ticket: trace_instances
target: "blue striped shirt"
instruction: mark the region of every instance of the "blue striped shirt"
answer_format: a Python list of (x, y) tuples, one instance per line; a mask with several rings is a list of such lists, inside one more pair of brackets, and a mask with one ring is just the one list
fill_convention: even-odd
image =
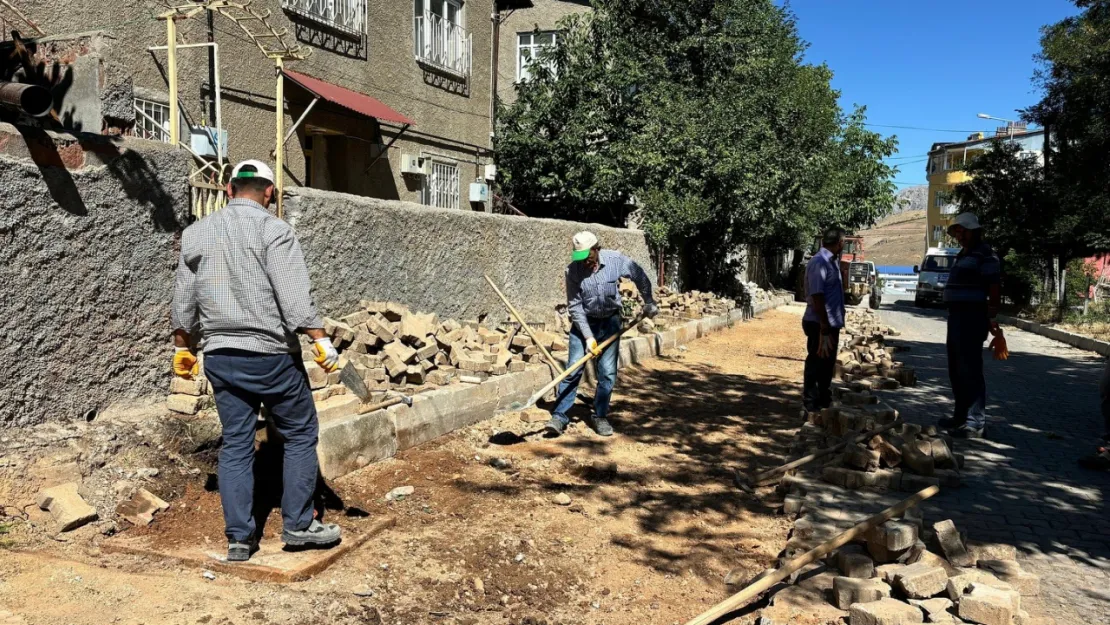
[(948, 281), (943, 293), (943, 302), (958, 304), (966, 303), (987, 304), (990, 287), (1001, 283), (1001, 265), (997, 256), (989, 245), (981, 243), (971, 249), (962, 250), (958, 255), (948, 277)]
[(602, 249), (599, 254), (599, 267), (592, 273), (583, 260), (570, 263), (566, 270), (566, 285), (569, 316), (585, 339), (593, 338), (587, 318), (607, 318), (621, 311), (622, 300), (619, 290), (619, 279), (624, 278), (633, 280), (646, 304), (654, 304), (651, 280), (643, 268), (630, 258), (616, 251)]

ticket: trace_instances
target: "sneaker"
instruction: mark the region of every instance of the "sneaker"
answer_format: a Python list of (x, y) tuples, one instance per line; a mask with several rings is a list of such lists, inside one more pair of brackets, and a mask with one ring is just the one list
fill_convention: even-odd
[(284, 530), (282, 536), (282, 541), (288, 546), (320, 546), (331, 545), (340, 541), (340, 528), (333, 524), (323, 524), (314, 518), (307, 529), (298, 531)]
[(937, 427), (940, 429), (955, 429), (960, 427), (966, 423), (966, 419), (957, 419), (954, 417), (946, 417), (938, 420)]
[(606, 417), (595, 417), (592, 419), (594, 431), (600, 436), (605, 437), (613, 436), (614, 430)]
[(1078, 463), (1081, 468), (1097, 471), (1103, 471), (1110, 470), (1110, 451), (1105, 447), (1100, 447), (1095, 453), (1080, 459)]
[(967, 439), (979, 439), (984, 437), (985, 426), (976, 427), (966, 422), (959, 426), (948, 429), (947, 433), (954, 438)]
[(559, 418), (553, 417), (545, 424), (544, 430), (545, 434), (548, 438), (555, 438), (561, 436), (564, 432), (567, 426), (567, 422)]
[(227, 560), (229, 562), (243, 562), (248, 561), (253, 553), (257, 552), (259, 548), (259, 544), (257, 540), (245, 541), (247, 542), (233, 541), (229, 541)]

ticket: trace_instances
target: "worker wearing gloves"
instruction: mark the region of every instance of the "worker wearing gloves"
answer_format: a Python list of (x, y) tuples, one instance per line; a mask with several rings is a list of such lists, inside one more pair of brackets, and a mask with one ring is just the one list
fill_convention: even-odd
[(950, 379), (954, 398), (954, 412), (952, 417), (941, 419), (938, 424), (956, 438), (981, 438), (985, 428), (986, 389), (984, 373), (983, 346), (989, 333), (999, 338), (1003, 335), (995, 319), (1000, 309), (1001, 297), (1001, 263), (991, 247), (984, 242), (979, 221), (973, 213), (958, 214), (947, 231), (960, 245), (961, 249), (950, 272), (943, 299), (948, 308), (948, 316), (946, 344)]
[(212, 387), (223, 430), (218, 472), (219, 488), (224, 514), (229, 561), (246, 561), (257, 548), (259, 538), (253, 516), (255, 427), (260, 407), (265, 406), (284, 441), (282, 516), (284, 525), (283, 542), (295, 546), (324, 546), (339, 542), (340, 528), (315, 520), (312, 502), (318, 475), (317, 455), (318, 421), (296, 332), (307, 334), (314, 342), (318, 363), (328, 371), (336, 368), (339, 355), (324, 332), (310, 292), (310, 282), (302, 250), (290, 226), (267, 211), (275, 193), (272, 170), (261, 161), (245, 161), (234, 167), (227, 190), (230, 200), (226, 207), (187, 228), (183, 233), (172, 308), (175, 350), (173, 373), (186, 379), (198, 373), (190, 333), (199, 325), (205, 354), (204, 373)]
[(805, 288), (807, 307), (803, 317), (803, 330), (807, 338), (807, 356), (804, 369), (803, 406), (807, 412), (816, 412), (831, 405), (832, 400), (831, 387), (839, 344), (839, 334), (845, 323), (845, 312), (842, 277), (839, 258), (844, 242), (844, 231), (835, 228), (824, 232), (821, 250), (811, 258), (806, 267), (805, 276)]
[[(597, 359), (597, 387), (593, 405), (593, 427), (600, 436), (611, 436), (614, 430), (608, 420), (611, 395), (616, 379), (619, 355), (619, 338), (602, 350), (598, 348), (599, 343), (621, 332), (622, 299), (619, 290), (619, 280), (626, 277), (635, 283), (644, 301), (643, 315), (650, 318), (657, 315), (659, 310), (654, 301), (650, 277), (635, 261), (616, 251), (602, 249), (594, 233), (584, 231), (574, 235), (572, 261), (565, 271), (568, 309), (573, 325), (569, 341), (569, 362), (574, 363), (583, 357), (588, 349)], [(574, 404), (582, 374), (580, 367), (559, 385), (555, 410), (545, 429), (549, 436), (560, 436), (570, 422), (567, 413)]]

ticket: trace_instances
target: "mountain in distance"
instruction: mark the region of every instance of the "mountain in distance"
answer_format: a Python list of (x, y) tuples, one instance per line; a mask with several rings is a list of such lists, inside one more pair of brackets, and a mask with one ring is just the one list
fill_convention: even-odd
[(928, 185), (918, 185), (904, 188), (897, 193), (895, 203), (891, 215), (897, 215), (905, 212), (922, 211), (927, 208), (928, 200)]

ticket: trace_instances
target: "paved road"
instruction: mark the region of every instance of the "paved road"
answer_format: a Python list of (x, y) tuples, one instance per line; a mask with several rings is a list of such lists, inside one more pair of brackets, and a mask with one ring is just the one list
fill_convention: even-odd
[[(1077, 468), (1076, 459), (1092, 450), (1102, 432), (1098, 406), (1098, 380), (1104, 363), (1095, 355), (1033, 334), (1006, 329), (1011, 359), (1004, 362), (987, 361), (988, 411), (987, 440), (957, 441), (957, 451), (967, 455), (963, 488), (943, 492), (930, 502), (929, 520), (951, 518), (970, 538), (1016, 544), (1023, 553), (1023, 565), (1042, 577), (1042, 602), (1045, 614), (1056, 618), (1059, 624), (1110, 623), (1110, 515), (1106, 504), (1110, 491), (1110, 474), (1093, 473)], [(889, 399), (909, 421), (930, 424), (952, 410), (944, 351), (945, 311), (915, 309), (910, 301), (887, 298), (881, 312), (885, 322), (902, 331), (901, 342), (912, 350), (898, 356), (917, 371), (919, 386), (889, 394)]]

